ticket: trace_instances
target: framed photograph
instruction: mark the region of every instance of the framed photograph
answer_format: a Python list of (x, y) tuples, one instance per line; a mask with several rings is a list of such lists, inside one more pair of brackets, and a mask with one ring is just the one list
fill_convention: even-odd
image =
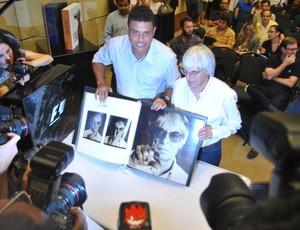
[(192, 114), (173, 109), (166, 108), (158, 111), (151, 110), (151, 104), (143, 103), (140, 114), (140, 118), (137, 127), (135, 137), (128, 164), (129, 167), (142, 171), (146, 173), (173, 181), (185, 185), (189, 185), (201, 142), (197, 136), (198, 130), (206, 125), (206, 117)]
[(126, 165), (134, 171), (137, 170), (151, 175), (156, 176), (188, 186), (190, 181), (201, 143), (197, 135), (199, 129), (205, 126), (207, 121), (206, 117), (174, 109), (168, 108), (159, 111), (151, 110), (151, 104), (147, 102), (135, 101), (112, 96), (108, 96), (106, 103), (101, 103), (94, 97), (94, 90), (85, 90), (83, 97), (78, 123), (75, 133), (73, 142), (77, 151), (99, 159), (113, 163)]

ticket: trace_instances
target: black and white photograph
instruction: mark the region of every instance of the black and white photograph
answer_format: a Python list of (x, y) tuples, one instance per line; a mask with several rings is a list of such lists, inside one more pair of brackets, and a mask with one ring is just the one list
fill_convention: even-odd
[(106, 118), (106, 114), (100, 113), (101, 112), (88, 111), (87, 118), (85, 126), (85, 129), (83, 133), (83, 138), (98, 142), (101, 142), (102, 139), (103, 129), (105, 122)]
[(125, 118), (120, 117), (116, 116), (110, 116), (110, 118), (108, 122), (108, 126), (106, 134), (104, 141), (104, 145), (105, 144), (120, 148), (126, 148), (128, 139), (128, 133), (129, 135), (131, 121)]
[(200, 145), (199, 139), (196, 132), (206, 124), (206, 117), (184, 113), (179, 111), (166, 109), (157, 111), (151, 110), (149, 105), (143, 104), (138, 125), (131, 155), (129, 159), (128, 166), (135, 169), (145, 172), (152, 175), (157, 176), (186, 185), (188, 185), (190, 180)]

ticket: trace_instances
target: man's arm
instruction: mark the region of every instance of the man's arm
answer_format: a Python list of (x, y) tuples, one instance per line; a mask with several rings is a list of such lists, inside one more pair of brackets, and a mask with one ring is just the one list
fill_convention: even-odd
[(93, 71), (96, 77), (97, 87), (96, 91), (95, 92), (95, 96), (96, 100), (98, 95), (100, 101), (105, 101), (108, 95), (108, 92), (112, 90), (108, 87), (108, 86), (105, 81), (105, 70), (106, 66), (101, 63), (92, 62), (93, 70)]
[(293, 88), (297, 82), (298, 81), (298, 77), (294, 76), (290, 76), (289, 78), (279, 78), (277, 77), (273, 79), (275, 81), (290, 88)]
[(294, 54), (288, 57), (287, 55), (285, 58), (281, 65), (280, 64), (277, 68), (273, 68), (267, 67), (264, 72), (264, 79), (271, 80), (279, 76), (284, 69), (289, 65), (295, 62), (296, 58), (296, 55)]

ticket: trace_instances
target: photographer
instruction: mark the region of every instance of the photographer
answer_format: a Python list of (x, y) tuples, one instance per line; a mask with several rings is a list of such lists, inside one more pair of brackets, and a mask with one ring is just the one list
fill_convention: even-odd
[[(18, 192), (12, 199), (7, 199), (7, 170), (12, 160), (18, 151), (16, 143), (20, 140), (20, 136), (14, 133), (9, 132), (7, 134), (10, 138), (6, 143), (0, 146), (0, 215), (0, 223), (1, 229), (15, 229), (13, 230), (22, 229), (50, 229), (57, 230), (58, 228), (54, 221), (50, 219), (48, 215), (41, 209), (32, 205), (32, 201), (28, 195), (25, 191)], [(69, 212), (75, 216), (75, 223), (72, 229), (75, 230), (85, 230), (89, 228), (92, 229), (103, 229), (88, 218), (85, 214), (80, 208), (76, 207), (72, 207)]]
[(26, 74), (19, 79), (16, 78), (16, 74), (13, 71), (13, 67), (18, 61), (20, 64), (24, 64), (31, 68), (40, 66), (44, 66), (49, 64), (54, 60), (51, 56), (46, 54), (36, 53), (31, 51), (20, 49), (20, 45), (18, 41), (14, 36), (14, 35), (7, 31), (0, 29), (0, 97), (2, 96), (10, 90), (16, 85), (16, 81), (22, 85), (24, 85), (26, 81), (28, 81), (30, 77), (29, 74)]

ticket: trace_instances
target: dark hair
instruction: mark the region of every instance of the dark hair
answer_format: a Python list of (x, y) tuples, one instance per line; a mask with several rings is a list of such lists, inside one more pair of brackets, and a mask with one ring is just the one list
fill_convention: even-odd
[(20, 49), (20, 43), (16, 37), (10, 32), (6, 30), (2, 29), (0, 29), (0, 34), (1, 34), (6, 37), (8, 43), (7, 43), (12, 49), (16, 50)]
[(219, 21), (220, 20), (226, 21), (228, 27), (229, 26), (230, 26), (231, 21), (231, 17), (229, 13), (223, 13), (225, 14), (221, 14), (219, 17)]
[(274, 28), (276, 32), (279, 32), (279, 34), (280, 32), (279, 37), (282, 32), (283, 34), (283, 32), (280, 26), (278, 25), (272, 25), (272, 27), (271, 25), (269, 29), (272, 28)]
[(262, 0), (261, 5), (265, 3), (268, 3), (269, 7), (270, 7), (271, 4), (269, 0)]
[(298, 42), (297, 39), (296, 39), (292, 37), (285, 37), (281, 43), (281, 46), (285, 48), (287, 47), (287, 45), (297, 44), (298, 46)]
[(128, 22), (128, 26), (130, 25), (131, 21), (147, 22), (151, 22), (155, 27), (155, 18), (154, 14), (151, 9), (148, 6), (142, 5), (138, 6), (134, 6), (130, 12), (129, 11)]
[(188, 16), (183, 17), (180, 21), (180, 27), (183, 28), (186, 21), (191, 22), (193, 22), (193, 19), (190, 17)]

